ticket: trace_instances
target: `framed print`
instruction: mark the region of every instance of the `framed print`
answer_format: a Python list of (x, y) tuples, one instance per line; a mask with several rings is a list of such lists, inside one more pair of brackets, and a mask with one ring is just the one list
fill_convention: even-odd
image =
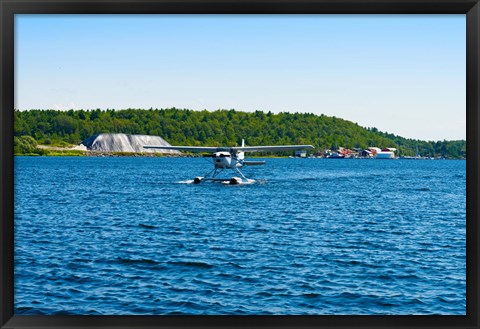
[(416, 1), (260, 1), (242, 4), (232, 1), (1, 1), (1, 222), (1, 328), (183, 328), (187, 327), (246, 328), (425, 328), (478, 328), (478, 187), (479, 5), (477, 1), (420, 2)]

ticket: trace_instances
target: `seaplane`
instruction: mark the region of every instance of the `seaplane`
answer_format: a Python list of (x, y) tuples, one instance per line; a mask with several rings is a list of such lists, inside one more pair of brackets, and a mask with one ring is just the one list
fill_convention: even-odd
[[(204, 181), (220, 182), (232, 185), (251, 183), (256, 181), (248, 178), (242, 173), (241, 168), (248, 166), (264, 165), (266, 161), (249, 161), (245, 159), (245, 152), (273, 152), (290, 151), (308, 149), (312, 149), (313, 145), (291, 145), (269, 146), (246, 146), (242, 138), (242, 146), (236, 147), (224, 147), (180, 146), (168, 146), (146, 145), (142, 147), (149, 149), (155, 149), (174, 150), (190, 152), (205, 153), (204, 157), (212, 159), (213, 169), (203, 176), (198, 176), (194, 178), (193, 183), (198, 184)], [(230, 178), (226, 177), (222, 177), (228, 169), (241, 176), (234, 176)]]

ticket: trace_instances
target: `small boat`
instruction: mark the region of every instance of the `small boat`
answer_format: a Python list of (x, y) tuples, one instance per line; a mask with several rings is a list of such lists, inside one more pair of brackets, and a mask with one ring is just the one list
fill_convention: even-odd
[(345, 155), (334, 152), (334, 153), (329, 154), (325, 157), (327, 158), (332, 159), (344, 159), (345, 157)]

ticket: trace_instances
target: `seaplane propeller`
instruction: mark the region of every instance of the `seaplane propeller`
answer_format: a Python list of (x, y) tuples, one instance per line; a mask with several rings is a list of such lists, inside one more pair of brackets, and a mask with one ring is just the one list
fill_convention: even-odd
[[(276, 152), (309, 149), (314, 147), (311, 145), (292, 145), (270, 146), (245, 146), (242, 139), (242, 146), (238, 147), (205, 147), (183, 146), (167, 146), (145, 145), (144, 148), (155, 149), (173, 150), (204, 153), (210, 153), (202, 156), (211, 158), (214, 168), (204, 176), (195, 177), (193, 182), (197, 184), (203, 181), (220, 181), (231, 185), (254, 182), (254, 180), (246, 178), (240, 169), (246, 166), (264, 165), (266, 161), (251, 161), (245, 160), (244, 152)], [(221, 178), (220, 174), (226, 170), (231, 170), (238, 174), (240, 177), (235, 176), (230, 178)]]

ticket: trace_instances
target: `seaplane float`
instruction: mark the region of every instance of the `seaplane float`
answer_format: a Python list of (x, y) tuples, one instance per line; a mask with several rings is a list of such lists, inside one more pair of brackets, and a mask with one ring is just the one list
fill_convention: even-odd
[[(251, 161), (245, 160), (245, 152), (275, 152), (290, 151), (308, 149), (312, 149), (313, 145), (291, 145), (269, 146), (245, 146), (244, 140), (242, 140), (242, 146), (236, 147), (223, 147), (169, 146), (144, 145), (143, 148), (154, 149), (174, 150), (190, 152), (205, 153), (204, 157), (212, 159), (213, 169), (203, 176), (198, 176), (194, 178), (193, 183), (198, 184), (204, 181), (222, 182), (222, 183), (234, 185), (238, 184), (251, 183), (256, 181), (245, 176), (240, 169), (246, 166), (251, 166), (264, 165), (266, 161)], [(231, 170), (240, 176), (224, 177), (224, 171)]]

